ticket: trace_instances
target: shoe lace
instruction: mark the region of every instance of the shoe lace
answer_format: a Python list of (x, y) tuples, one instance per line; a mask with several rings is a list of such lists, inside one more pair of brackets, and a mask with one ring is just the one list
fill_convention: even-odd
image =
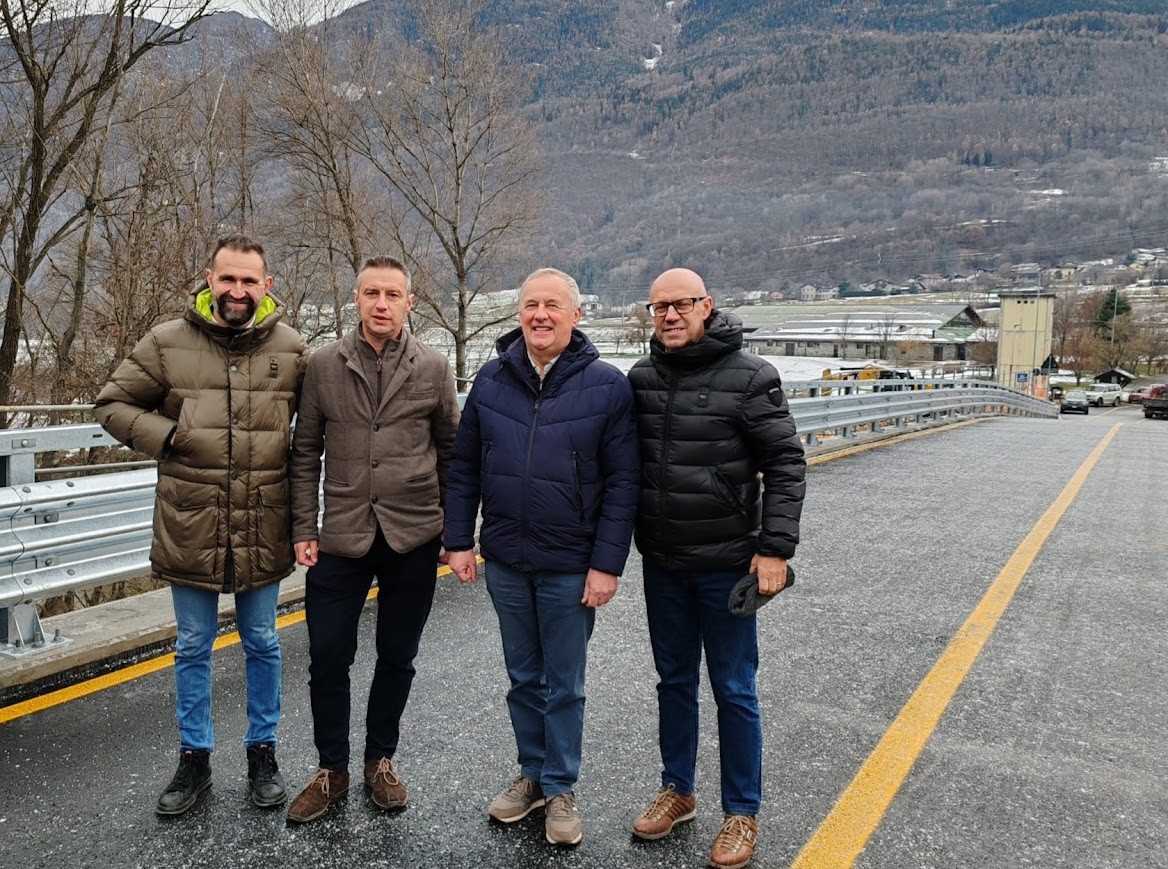
[(643, 815), (648, 819), (654, 821), (660, 820), (669, 813), (678, 797), (675, 786), (671, 784), (666, 788), (660, 790)]
[(278, 769), (274, 753), (269, 749), (256, 751), (254, 757), (254, 779), (265, 780), (272, 778), (274, 774)]
[(166, 791), (180, 790), (184, 789), (192, 783), (195, 777), (195, 760), (192, 754), (187, 753), (183, 753), (180, 757), (179, 765)]
[(375, 780), (379, 778), (383, 779), (388, 786), (395, 787), (401, 785), (401, 780), (394, 767), (393, 763), (387, 758), (379, 758), (377, 767), (372, 778)]
[(549, 816), (558, 819), (569, 819), (573, 817), (576, 811), (574, 796), (569, 793), (562, 793), (551, 798), (546, 810)]
[(515, 800), (524, 799), (531, 796), (534, 791), (534, 783), (529, 779), (520, 774), (513, 782), (507, 791), (507, 796)]
[(730, 851), (737, 851), (751, 836), (750, 826), (746, 817), (739, 815), (727, 815), (721, 828), (715, 838), (714, 847)]
[(331, 780), (330, 775), (330, 770), (320, 767), (307, 784), (306, 790), (313, 787), (319, 788), (323, 796), (328, 798), (331, 790), (330, 784)]

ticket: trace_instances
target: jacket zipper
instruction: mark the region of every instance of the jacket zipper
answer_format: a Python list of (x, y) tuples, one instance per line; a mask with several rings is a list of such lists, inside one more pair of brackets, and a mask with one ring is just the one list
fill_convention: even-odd
[[(234, 474), (234, 451), (233, 446), (234, 430), (233, 395), (231, 377), (231, 352), (229, 347), (229, 364), (227, 382), (227, 423), (228, 427), (227, 438), (227, 495), (225, 507), (226, 539), (227, 546), (224, 559), (224, 584), (226, 592), (233, 593), (237, 591), (233, 544), (232, 523), (232, 502)], [(234, 344), (235, 339), (233, 337), (230, 343)]]
[[(523, 482), (524, 489), (521, 504), (520, 529), (526, 530), (527, 524), (527, 506), (530, 495), (530, 470), (542, 393), (543, 382), (541, 381), (533, 406), (525, 463)], [(527, 535), (522, 533), (521, 562), (526, 569), (527, 563)]]
[(669, 467), (668, 458), (671, 442), (671, 421), (679, 380), (677, 372), (671, 370), (670, 374), (664, 420), (658, 490), (658, 515), (660, 521), (664, 521), (666, 517), (665, 511), (666, 501), (666, 477)]

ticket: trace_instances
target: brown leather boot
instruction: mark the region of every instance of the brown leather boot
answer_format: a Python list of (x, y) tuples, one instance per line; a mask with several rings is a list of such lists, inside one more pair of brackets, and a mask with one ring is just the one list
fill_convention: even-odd
[(696, 815), (696, 795), (683, 796), (677, 793), (675, 786), (671, 784), (666, 788), (661, 789), (648, 807), (633, 823), (633, 834), (642, 839), (655, 840), (668, 835), (676, 824), (693, 820)]
[(348, 772), (341, 772), (320, 768), (297, 797), (293, 801), (286, 816), (289, 822), (298, 823), (307, 823), (323, 815), (331, 803), (343, 797), (348, 791), (350, 778)]
[(754, 816), (734, 815), (726, 814), (720, 830), (714, 839), (709, 858), (709, 866), (719, 869), (741, 869), (751, 861), (757, 840), (757, 823)]
[(405, 807), (408, 799), (407, 790), (390, 758), (382, 758), (366, 761), (364, 768), (364, 782), (370, 789), (373, 802), (382, 809), (395, 809)]

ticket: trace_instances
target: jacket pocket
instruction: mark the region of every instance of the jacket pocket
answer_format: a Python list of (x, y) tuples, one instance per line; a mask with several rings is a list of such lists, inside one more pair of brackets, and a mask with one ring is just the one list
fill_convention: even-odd
[(409, 490), (419, 490), (431, 487), (437, 492), (437, 475), (436, 471), (430, 471), (425, 473), (405, 478), (402, 482), (403, 488)]
[(288, 481), (281, 481), (257, 487), (255, 522), (256, 535), (253, 541), (256, 573), (261, 576), (270, 576), (287, 570), (291, 565), (293, 558), (291, 543), (291, 513)]
[(574, 481), (574, 506), (578, 513), (580, 522), (585, 522), (585, 506), (579, 453), (576, 451), (572, 451), (572, 457)]
[(189, 578), (204, 578), (211, 582), (220, 578), (221, 556), (225, 546), (225, 530), (221, 521), (223, 495), (218, 484), (192, 482), (166, 475), (160, 477), (156, 490), (151, 557), (154, 568), (161, 573)]
[(480, 491), (485, 493), (488, 474), (488, 466), (493, 442), (488, 440), (483, 442), (481, 449), (480, 468)]
[(330, 495), (339, 494), (345, 495), (351, 493), (353, 489), (352, 485), (348, 482), (325, 476), (323, 482), (323, 491), (326, 496)]
[(710, 472), (712, 490), (716, 498), (737, 513), (744, 513), (744, 505), (740, 494), (720, 470), (713, 468)]

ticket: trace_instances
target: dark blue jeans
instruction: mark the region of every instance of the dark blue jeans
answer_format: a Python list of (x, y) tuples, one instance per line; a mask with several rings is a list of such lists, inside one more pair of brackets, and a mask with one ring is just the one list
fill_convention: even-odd
[(522, 572), (492, 561), (487, 564), (487, 587), (498, 616), (505, 659), (511, 686), (506, 699), (518, 747), (521, 774), (539, 783), (547, 797), (574, 790), (581, 762), (585, 696), (586, 649), (594, 626), (595, 610), (582, 604), (586, 573)]
[(649, 628), (655, 664), (658, 673), (659, 735), (663, 766), (662, 785), (686, 795), (694, 793), (699, 730), (699, 686), (702, 651), (704, 647), (711, 686), (717, 706), (723, 812), (733, 814), (756, 815), (760, 806), (762, 771), (762, 727), (756, 691), (758, 652), (756, 617), (733, 617), (726, 608), (730, 589), (747, 571), (746, 566), (730, 571), (685, 574), (668, 571), (648, 556), (644, 560), (644, 584)]
[(362, 557), (350, 558), (320, 552), (318, 563), (307, 571), (305, 601), (310, 653), (310, 696), (316, 745), (322, 768), (345, 771), (349, 765), (350, 688), (349, 670), (355, 658), (360, 615), (374, 576), (378, 581), (376, 639), (377, 660), (368, 700), (364, 760), (393, 757), (399, 743), (399, 726), (415, 673), (414, 662), (434, 598), (439, 544), (438, 538), (407, 553), (394, 552), (378, 529), (372, 548)]

